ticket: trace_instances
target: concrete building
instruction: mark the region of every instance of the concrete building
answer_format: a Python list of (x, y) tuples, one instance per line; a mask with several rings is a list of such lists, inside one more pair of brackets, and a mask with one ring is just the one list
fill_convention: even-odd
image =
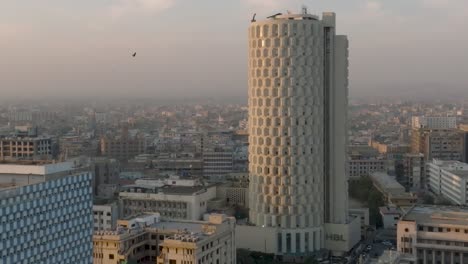
[[(356, 234), (349, 230), (348, 201), (346, 169), (348, 74), (348, 42), (346, 36), (335, 35), (335, 13), (324, 13), (321, 21), (317, 16), (307, 14), (305, 9), (302, 14), (273, 15), (266, 20), (257, 21), (253, 20), (249, 28), (249, 171), (250, 175), (249, 196), (250, 215), (249, 221), (257, 227), (265, 228), (257, 233), (273, 232), (274, 253), (280, 255), (306, 255), (318, 249), (328, 248), (337, 252), (349, 250), (359, 239), (359, 227)], [(250, 246), (252, 241), (246, 241), (245, 247)], [(359, 218), (353, 220), (359, 226)], [(260, 243), (259, 249), (263, 250)]]
[(371, 173), (376, 172), (385, 172), (386, 170), (387, 159), (353, 159), (352, 160), (348, 160), (348, 169), (350, 180), (359, 179), (359, 178), (369, 176)]
[(107, 157), (116, 159), (125, 162), (131, 159), (140, 154), (144, 153), (146, 149), (146, 142), (145, 138), (141, 135), (130, 135), (127, 128), (123, 128), (121, 134), (117, 136), (103, 136), (100, 140), (100, 154)]
[(94, 203), (93, 208), (94, 231), (107, 230), (114, 230), (116, 227), (117, 220), (119, 217), (119, 211), (117, 203), (102, 204), (98, 204)]
[(418, 205), (412, 208), (406, 213), (402, 217), (398, 223), (397, 232), (397, 250), (405, 255), (407, 259), (413, 263), (456, 263), (463, 264), (468, 263), (468, 209), (459, 207), (431, 206)]
[(454, 115), (453, 117), (447, 116), (413, 116), (412, 119), (412, 128), (419, 129), (419, 128), (434, 129), (453, 129), (457, 128), (457, 119)]
[(95, 231), (93, 237), (93, 264), (110, 264), (133, 263), (156, 263), (157, 257), (160, 254), (158, 244), (164, 239), (164, 235), (171, 234), (175, 231), (169, 231), (159, 230), (153, 226), (161, 221), (158, 213), (149, 213), (126, 219), (118, 220), (117, 228), (105, 231)]
[(160, 229), (185, 230), (165, 237), (163, 242), (159, 245), (161, 253), (157, 259), (157, 264), (163, 264), (167, 263), (180, 264), (217, 263), (236, 264), (235, 218), (223, 215), (212, 214), (207, 216), (207, 221), (190, 223), (184, 222), (171, 222), (161, 223)]
[(468, 164), (457, 161), (443, 161), (435, 159), (428, 163), (427, 162), (428, 185), (428, 189), (434, 194), (442, 196), (446, 198), (456, 205), (468, 205)]
[(99, 141), (91, 139), (76, 135), (67, 135), (59, 138), (59, 144), (60, 156), (65, 160), (72, 158), (83, 156), (93, 157), (97, 156), (99, 147)]
[(457, 160), (461, 161), (463, 157), (463, 134), (460, 130), (454, 129), (429, 129), (421, 128), (412, 130), (411, 147), (411, 153), (416, 154), (423, 153), (426, 160), (438, 159), (443, 160)]
[(246, 207), (248, 207), (248, 182), (244, 181), (232, 182), (234, 181), (229, 181), (224, 183), (217, 186), (217, 198), (222, 200), (228, 205), (236, 205)]
[(397, 227), (398, 222), (402, 214), (401, 210), (397, 207), (393, 206), (386, 206), (382, 207), (379, 207), (379, 212), (382, 217), (383, 224), (383, 228), (386, 229), (396, 229)]
[(208, 178), (213, 181), (222, 181), (225, 179), (225, 175), (233, 172), (233, 158), (234, 153), (232, 148), (220, 147), (213, 148), (205, 148), (203, 152), (203, 176)]
[(207, 206), (209, 201), (216, 198), (216, 186), (199, 184), (189, 186), (181, 184), (169, 185), (167, 184), (160, 186), (157, 180), (153, 180), (154, 184), (148, 182), (122, 187), (122, 191), (119, 194), (119, 199), (122, 216), (127, 217), (137, 215), (148, 211), (160, 213), (163, 219), (173, 219), (200, 220), (203, 215), (207, 212)]
[(0, 160), (47, 160), (52, 159), (54, 154), (53, 141), (52, 137), (46, 136), (42, 136), (37, 134), (37, 130), (33, 133), (30, 132), (29, 127), (25, 127), (24, 129), (29, 129), (24, 133), (20, 133), (24, 130), (17, 131), (16, 135), (8, 136), (0, 136)]
[(114, 184), (118, 182), (120, 170), (120, 163), (115, 159), (111, 159), (104, 157), (93, 158), (90, 162), (91, 162), (94, 174), (93, 183), (93, 192), (95, 196), (101, 196), (103, 197), (108, 196), (106, 193), (102, 192), (100, 187), (104, 185)]
[(398, 183), (395, 178), (391, 176), (386, 173), (380, 172), (372, 173), (370, 177), (376, 189), (382, 193), (386, 202), (392, 205), (397, 206), (411, 206), (417, 202), (417, 197), (411, 193), (405, 191), (405, 187)]
[(92, 209), (92, 193), (91, 189), (92, 173), (88, 168), (79, 166), (70, 162), (62, 163), (24, 161), (12, 163), (0, 162), (0, 263), (8, 264), (25, 263), (64, 263), (72, 260), (77, 263), (92, 263), (92, 234), (93, 230)]
[(420, 154), (405, 154), (403, 159), (404, 173), (405, 180), (407, 188), (417, 190), (426, 188), (425, 170), (425, 160), (423, 154), (419, 153)]
[(206, 221), (162, 221), (157, 213), (148, 213), (132, 218), (118, 220), (118, 227), (112, 231), (96, 231), (93, 236), (94, 246), (94, 263), (101, 264), (142, 263), (173, 263), (178, 264), (219, 263), (236, 264), (235, 227), (235, 219), (221, 215), (208, 215)]
[(350, 208), (349, 210), (349, 214), (352, 218), (353, 217), (360, 219), (361, 233), (361, 239), (366, 239), (368, 234), (367, 235), (367, 231), (370, 225), (369, 218), (369, 208)]
[(460, 124), (459, 127), (460, 133), (462, 133), (463, 139), (463, 156), (462, 161), (466, 163), (468, 163), (468, 124)]

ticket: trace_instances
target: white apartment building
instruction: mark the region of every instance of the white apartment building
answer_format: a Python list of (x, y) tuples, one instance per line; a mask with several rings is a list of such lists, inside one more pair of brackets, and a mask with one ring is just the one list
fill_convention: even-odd
[(361, 229), (361, 239), (365, 239), (367, 236), (367, 230), (370, 224), (369, 219), (369, 208), (350, 208), (349, 210), (349, 214), (351, 217), (355, 217), (359, 219), (360, 219)]
[(12, 163), (0, 162), (0, 263), (5, 264), (30, 263), (65, 263), (71, 260), (76, 263), (88, 264), (92, 262), (92, 234), (93, 230), (92, 209), (92, 173), (89, 168), (81, 167), (70, 162), (59, 163), (45, 162), (22, 161)]
[(457, 122), (456, 117), (445, 116), (413, 116), (412, 119), (412, 127), (416, 129), (422, 128), (433, 129), (453, 129), (457, 128)]
[(397, 207), (393, 206), (386, 206), (382, 207), (379, 207), (379, 212), (382, 217), (383, 224), (383, 228), (386, 229), (396, 229), (397, 227), (398, 222), (402, 214), (401, 210)]
[(171, 185), (157, 186), (159, 181), (152, 184), (145, 180), (146, 184), (139, 184), (124, 186), (119, 194), (120, 209), (123, 217), (127, 217), (141, 214), (149, 211), (154, 212), (160, 212), (162, 219), (174, 219), (199, 220), (207, 211), (208, 202), (216, 198), (216, 186), (200, 184), (195, 186)]
[(398, 223), (397, 232), (397, 251), (404, 253), (404, 257), (411, 263), (453, 263), (464, 264), (468, 263), (468, 209), (461, 207), (430, 206), (416, 205), (404, 214)]
[(159, 246), (161, 252), (157, 260), (156, 264), (167, 264), (165, 263), (175, 264), (222, 263), (231, 264), (236, 264), (236, 255), (235, 232), (236, 220), (232, 217), (228, 217), (218, 214), (212, 214), (207, 216), (206, 221), (200, 222), (160, 222), (156, 227), (160, 229), (185, 230), (165, 237), (163, 242)]
[[(346, 226), (349, 222), (346, 168), (348, 75), (348, 41), (346, 36), (335, 35), (335, 13), (323, 13), (322, 19), (303, 10), (301, 14), (277, 14), (260, 21), (253, 19), (249, 29), (248, 81), (249, 85), (249, 190), (250, 222), (256, 226), (277, 233), (275, 253), (279, 255), (306, 255), (317, 248), (328, 248), (335, 251), (348, 250), (359, 240), (359, 232), (351, 234)], [(352, 219), (358, 223), (360, 219)], [(343, 237), (348, 237), (345, 243)]]
[(117, 221), (119, 217), (119, 213), (118, 206), (116, 203), (112, 203), (108, 204), (97, 204), (93, 205), (93, 213), (94, 227), (94, 231), (105, 230), (111, 230), (115, 229)]
[(468, 205), (468, 164), (457, 161), (443, 161), (434, 159), (427, 164), (428, 184), (429, 190), (435, 194), (440, 195), (448, 199), (455, 204), (460, 205)]

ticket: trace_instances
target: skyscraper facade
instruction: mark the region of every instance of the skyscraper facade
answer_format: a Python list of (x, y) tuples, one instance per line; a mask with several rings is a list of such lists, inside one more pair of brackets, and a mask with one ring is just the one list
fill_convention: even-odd
[(92, 263), (92, 245), (93, 222), (92, 199), (92, 173), (88, 168), (75, 165), (71, 162), (60, 163), (32, 161), (27, 161), (12, 163), (4, 162), (0, 163), (0, 263), (10, 264), (19, 263), (65, 263), (71, 260), (75, 263), (86, 264)]
[(348, 42), (346, 36), (335, 35), (335, 13), (323, 13), (322, 21), (316, 16), (305, 13), (301, 14), (274, 15), (263, 21), (252, 21), (249, 31), (249, 171), (250, 182), (249, 191), (250, 222), (258, 226), (278, 228), (278, 253), (304, 253), (324, 248), (327, 238), (333, 239), (333, 235), (325, 230), (326, 223), (344, 224), (348, 222), (347, 202), (346, 153), (347, 137), (346, 132), (348, 84)]

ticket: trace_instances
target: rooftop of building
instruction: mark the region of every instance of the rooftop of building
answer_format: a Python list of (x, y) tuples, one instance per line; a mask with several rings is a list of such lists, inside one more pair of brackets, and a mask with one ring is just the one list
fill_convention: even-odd
[(167, 185), (160, 187), (140, 185), (133, 184), (135, 185), (131, 185), (123, 186), (121, 193), (152, 193), (156, 194), (159, 193), (163, 194), (186, 195), (193, 195), (201, 192), (209, 188), (214, 186), (214, 184), (210, 184), (205, 186), (171, 186)]
[(387, 206), (382, 206), (384, 207), (379, 207), (379, 210), (381, 214), (386, 215), (399, 215), (401, 214), (401, 210), (397, 207)]
[(216, 227), (226, 222), (229, 218), (222, 214), (208, 214), (206, 221), (198, 221), (182, 220), (160, 221), (158, 213), (146, 213), (141, 215), (128, 217), (127, 218), (118, 220), (118, 229), (111, 231), (95, 231), (94, 236), (117, 236), (121, 239), (148, 231), (158, 231), (167, 235), (165, 240), (177, 240), (183, 242), (197, 242), (209, 237), (215, 233), (216, 233)]
[(81, 171), (84, 171), (88, 169), (87, 165), (73, 162), (58, 162), (53, 160), (29, 161), (25, 160), (17, 161), (10, 161), (2, 160), (0, 163), (0, 191), (16, 188), (33, 184), (37, 184), (46, 181), (51, 178), (55, 178), (60, 177)]
[(464, 178), (468, 177), (468, 164), (459, 161), (453, 160), (440, 160), (434, 159), (428, 164), (431, 164), (436, 165), (445, 170), (459, 176)]
[(468, 179), (468, 170), (450, 170), (448, 171), (462, 178)]
[(417, 205), (408, 210), (406, 214), (402, 216), (401, 221), (414, 221), (420, 224), (427, 223), (445, 225), (443, 224), (452, 225), (461, 225), (465, 226), (468, 225), (468, 207), (448, 206), (426, 205)]
[(375, 172), (371, 174), (371, 179), (380, 187), (386, 190), (393, 190), (400, 189), (404, 191), (405, 189), (401, 184), (397, 182), (397, 180), (393, 177), (384, 172)]

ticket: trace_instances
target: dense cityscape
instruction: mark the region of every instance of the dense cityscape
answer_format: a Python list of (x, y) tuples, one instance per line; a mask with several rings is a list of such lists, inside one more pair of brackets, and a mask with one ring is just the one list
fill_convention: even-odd
[(203, 99), (171, 101), (129, 98), (116, 100), (6, 100), (0, 104), (0, 263), (64, 263), (68, 262), (106, 264), (154, 263), (162, 264), (349, 263), (441, 263), (468, 264), (468, 100), (357, 98), (348, 95), (348, 37), (337, 34), (335, 13), (325, 12), (321, 16), (311, 15), (305, 7), (298, 13), (276, 14), (264, 19), (253, 17), (248, 28), (248, 83), (244, 100)]

